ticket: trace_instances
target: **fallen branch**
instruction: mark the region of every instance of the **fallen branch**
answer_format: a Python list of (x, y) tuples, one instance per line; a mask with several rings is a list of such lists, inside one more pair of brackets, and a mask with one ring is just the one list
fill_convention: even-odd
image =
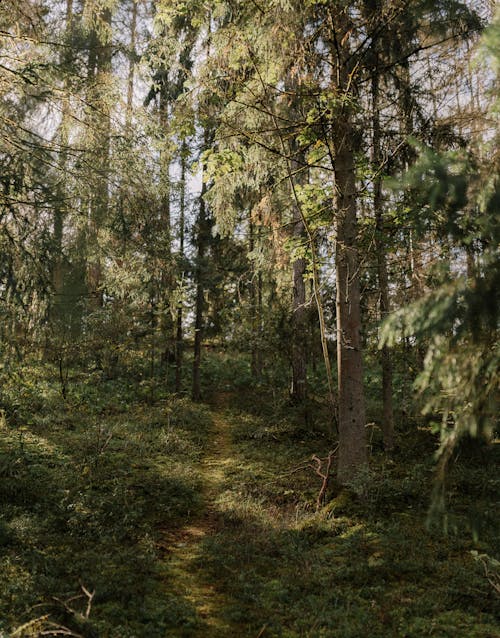
[(44, 623), (49, 618), (49, 614), (47, 614), (31, 620), (18, 627), (11, 633), (11, 637), (20, 636), (27, 629), (33, 628), (35, 626), (40, 623)]
[(313, 455), (311, 460), (315, 463), (314, 471), (322, 480), (322, 484), (317, 498), (316, 507), (318, 511), (324, 504), (324, 501), (330, 477), (330, 471), (334, 456), (338, 448), (338, 444), (333, 451), (332, 449), (325, 458), (321, 458), (316, 455)]
[(500, 562), (485, 554), (480, 554), (476, 551), (472, 551), (471, 553), (474, 559), (482, 565), (484, 572), (486, 578), (492, 587), (497, 596), (500, 596)]
[[(80, 621), (87, 621), (90, 615), (92, 603), (95, 594), (95, 590), (91, 592), (82, 584), (80, 586), (83, 593), (71, 597), (66, 600), (62, 600), (54, 596), (53, 599), (62, 606), (66, 612)], [(74, 601), (82, 599), (83, 598), (87, 598), (87, 605), (84, 613), (80, 612), (74, 609), (70, 604)]]
[(316, 505), (318, 511), (324, 503), (326, 493), (331, 475), (331, 468), (334, 456), (338, 449), (338, 443), (334, 449), (330, 451), (326, 457), (322, 458), (315, 454), (308, 460), (303, 462), (285, 473), (278, 475), (284, 477), (289, 476), (298, 472), (306, 470), (313, 470), (322, 480), (321, 488), (318, 495)]
[(38, 632), (40, 636), (56, 636), (60, 635), (64, 636), (68, 636), (71, 638), (86, 638), (82, 634), (76, 633), (66, 627), (52, 623), (48, 623), (51, 628)]

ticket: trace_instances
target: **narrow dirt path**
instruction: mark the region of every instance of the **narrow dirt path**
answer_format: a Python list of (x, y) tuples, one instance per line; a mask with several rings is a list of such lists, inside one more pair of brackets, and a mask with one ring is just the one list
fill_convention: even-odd
[(216, 500), (221, 491), (227, 467), (234, 462), (230, 433), (231, 425), (225, 409), (227, 398), (224, 394), (217, 397), (216, 403), (211, 412), (212, 424), (208, 446), (201, 462), (200, 472), (202, 480), (202, 493), (203, 509), (184, 527), (171, 533), (166, 532), (163, 538), (162, 546), (166, 549), (168, 563), (175, 581), (177, 593), (181, 595), (195, 607), (203, 625), (198, 628), (184, 631), (176, 635), (194, 638), (219, 638), (233, 635), (234, 628), (221, 615), (226, 600), (206, 579), (197, 562), (201, 552), (201, 544), (206, 537), (216, 533), (217, 523)]

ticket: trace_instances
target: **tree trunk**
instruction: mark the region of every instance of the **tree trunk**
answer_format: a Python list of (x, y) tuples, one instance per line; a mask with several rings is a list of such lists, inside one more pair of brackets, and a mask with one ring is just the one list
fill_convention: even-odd
[(131, 123), (133, 110), (134, 82), (136, 59), (137, 20), (137, 4), (136, 0), (132, 0), (131, 28), (130, 37), (130, 49), (129, 68), (127, 82), (126, 122), (126, 127), (129, 128)]
[[(158, 301), (162, 310), (159, 328), (161, 343), (160, 357), (162, 365), (168, 374), (168, 363), (175, 357), (174, 322), (170, 309), (170, 303), (174, 282), (171, 243), (171, 210), (170, 155), (162, 150), (160, 154), (160, 178), (161, 194), (158, 215), (159, 226), (158, 231), (159, 244), (154, 252), (154, 258), (158, 265)], [(168, 126), (167, 118), (168, 114), (166, 105), (160, 104), (160, 120), (164, 129)]]
[[(185, 211), (186, 179), (187, 144), (183, 142), (181, 149), (181, 172), (180, 195), (179, 242), (179, 260), (183, 268), (184, 256), (185, 230)], [(178, 394), (181, 390), (182, 382), (183, 348), (183, 303), (181, 299), (177, 305), (176, 328), (175, 355), (175, 390)], [(180, 276), (183, 276), (183, 271)]]
[[(51, 313), (60, 319), (64, 310), (63, 287), (63, 260), (62, 256), (63, 248), (65, 205), (64, 177), (67, 167), (68, 131), (70, 112), (69, 91), (68, 82), (65, 80), (61, 105), (61, 120), (59, 130), (59, 141), (60, 145), (58, 165), (59, 170), (58, 201), (54, 209), (53, 226), (53, 257), (51, 277), (55, 299), (52, 304)], [(65, 35), (68, 42), (71, 37), (73, 19), (73, 0), (67, 0), (65, 12)], [(61, 56), (61, 64), (69, 64), (71, 56), (70, 48), (65, 48)]]
[(192, 390), (192, 397), (195, 402), (201, 400), (201, 383), (200, 376), (202, 341), (203, 343), (204, 312), (205, 258), (208, 242), (208, 220), (206, 204), (204, 197), (206, 190), (206, 184), (203, 182), (199, 203), (199, 211), (197, 227), (197, 246), (196, 269), (196, 284), (194, 350), (193, 367)]
[[(374, 69), (372, 80), (372, 123), (373, 127), (372, 150), (372, 169), (375, 175), (373, 183), (373, 203), (376, 227), (375, 234), (375, 243), (377, 263), (377, 270), (379, 289), (379, 304), (381, 320), (385, 319), (390, 311), (389, 286), (388, 277), (386, 249), (384, 238), (384, 220), (382, 194), (381, 163), (381, 139), (379, 101), (379, 84), (378, 69)], [(384, 447), (387, 452), (391, 452), (394, 448), (394, 427), (392, 385), (393, 370), (391, 354), (389, 349), (385, 344), (381, 350), (382, 384), (383, 413), (382, 424)]]
[(336, 289), (338, 392), (339, 441), (338, 464), (338, 479), (341, 484), (349, 483), (367, 463), (361, 334), (359, 264), (357, 244), (357, 220), (353, 139), (353, 133), (348, 113), (337, 115), (335, 147), (336, 223)]
[[(251, 275), (249, 290), (250, 312), (250, 317), (252, 334), (251, 339), (251, 373), (254, 380), (259, 380), (262, 372), (262, 364), (260, 348), (261, 334), (262, 284), (262, 277), (260, 271), (256, 272), (253, 268)], [(255, 246), (255, 227), (251, 219), (249, 221), (249, 253), (253, 253)]]
[(111, 124), (110, 115), (111, 108), (109, 98), (106, 94), (112, 67), (111, 21), (112, 17), (110, 8), (103, 8), (100, 14), (102, 24), (98, 30), (93, 28), (90, 35), (90, 43), (88, 63), (88, 77), (92, 84), (89, 99), (91, 108), (88, 126), (92, 127), (96, 141), (93, 150), (96, 186), (90, 198), (88, 229), (88, 247), (87, 277), (90, 296), (90, 304), (93, 310), (103, 305), (102, 276), (102, 266), (99, 243), (99, 231), (107, 215), (109, 202), (108, 186)]
[[(292, 265), (293, 279), (292, 322), (292, 377), (291, 398), (294, 403), (301, 404), (305, 401), (307, 392), (307, 364), (306, 341), (307, 330), (306, 301), (306, 287), (304, 279), (306, 268), (306, 261), (304, 257), (299, 257), (294, 260)], [(296, 204), (293, 211), (293, 239), (304, 242), (305, 230), (300, 210)]]

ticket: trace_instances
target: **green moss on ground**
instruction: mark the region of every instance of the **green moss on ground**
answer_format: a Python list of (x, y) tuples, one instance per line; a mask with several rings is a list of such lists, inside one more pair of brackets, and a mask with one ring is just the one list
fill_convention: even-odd
[[(409, 429), (393, 462), (374, 451), (370, 470), (350, 492), (338, 492), (332, 484), (326, 507), (316, 513), (315, 504), (321, 481), (307, 465), (313, 453), (324, 456), (332, 446), (323, 428), (308, 424), (281, 403), (274, 409), (255, 409), (259, 394), (251, 401), (223, 388), (214, 393), (212, 407), (195, 405), (183, 398), (172, 398), (156, 387), (153, 400), (150, 392), (123, 380), (98, 383), (75, 374), (68, 402), (62, 401), (48, 367), (25, 373), (24, 381), (4, 388), (6, 406), (0, 430), (0, 636), (36, 636), (63, 626), (84, 637), (134, 638), (255, 636), (283, 638), (416, 637), (493, 638), (499, 634), (499, 600), (485, 573), (485, 556), (498, 557), (498, 446), (462, 452), (449, 477), (447, 535), (438, 524), (426, 526), (433, 471), (431, 453), (436, 441), (425, 427)], [(95, 592), (86, 618), (88, 594)]]

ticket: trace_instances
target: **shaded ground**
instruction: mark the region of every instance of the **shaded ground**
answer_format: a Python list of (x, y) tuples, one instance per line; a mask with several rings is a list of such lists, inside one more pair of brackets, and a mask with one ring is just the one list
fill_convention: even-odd
[[(212, 425), (201, 467), (203, 509), (178, 531), (164, 534), (167, 560), (180, 592), (193, 604), (201, 621), (197, 627), (174, 630), (168, 635), (211, 638), (231, 636), (262, 637), (356, 638), (366, 635), (367, 625), (373, 638), (434, 636), (496, 638), (498, 631), (498, 600), (474, 561), (472, 551), (487, 549), (486, 533), (478, 545), (473, 542), (467, 518), (449, 518), (457, 528), (445, 537), (441, 531), (429, 532), (425, 528), (432, 464), (418, 465), (405, 469), (394, 462), (376, 468), (359, 495), (343, 494), (332, 500), (322, 512), (316, 513), (314, 505), (319, 483), (313, 471), (294, 472), (313, 451), (323, 452), (327, 443), (320, 439), (305, 441), (300, 427), (229, 410), (231, 395), (219, 395), (211, 410)], [(495, 480), (479, 474), (474, 464), (457, 477), (472, 489), (491, 496)], [(428, 444), (423, 435), (419, 440), (424, 451)]]
[(234, 463), (234, 452), (231, 441), (231, 427), (230, 418), (223, 410), (228, 398), (222, 394), (217, 398), (216, 407), (212, 412), (212, 421), (209, 441), (200, 464), (199, 470), (201, 505), (198, 513), (191, 517), (188, 524), (174, 531), (164, 530), (160, 541), (163, 557), (167, 561), (178, 592), (193, 605), (201, 621), (200, 626), (182, 630), (186, 635), (204, 637), (231, 636), (239, 629), (224, 618), (223, 612), (227, 598), (208, 580), (200, 562), (203, 544), (206, 538), (214, 535), (218, 532), (219, 519), (216, 501), (223, 488), (227, 468)]
[[(62, 403), (57, 385), (46, 382), (50, 370), (42, 369), (38, 379), (31, 370), (28, 384), (11, 386), (17, 407), (0, 421), (0, 638), (68, 635), (92, 638), (360, 638), (369, 634), (370, 638), (498, 638), (499, 600), (490, 581), (498, 576), (493, 558), (498, 557), (499, 446), (462, 450), (448, 481), (447, 536), (440, 527), (425, 528), (432, 484), (434, 437), (424, 428), (410, 423), (401, 434), (401, 452), (391, 463), (376, 449), (377, 430), (373, 430), (371, 470), (350, 493), (330, 491), (326, 508), (314, 511), (321, 481), (307, 465), (313, 453), (324, 457), (332, 443), (321, 429), (305, 423), (289, 407), (259, 393), (218, 393), (212, 405), (193, 405), (189, 400), (158, 392), (153, 401), (149, 388), (119, 380), (99, 384), (86, 376), (71, 386), (70, 400)], [(93, 596), (89, 609), (82, 585)]]

